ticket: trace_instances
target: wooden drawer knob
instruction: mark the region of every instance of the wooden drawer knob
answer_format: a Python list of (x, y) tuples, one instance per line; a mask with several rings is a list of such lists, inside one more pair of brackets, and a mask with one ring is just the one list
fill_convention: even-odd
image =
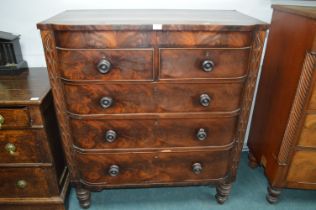
[(111, 143), (115, 141), (117, 137), (117, 133), (113, 130), (108, 130), (105, 135), (105, 140), (110, 143)]
[(18, 180), (16, 184), (17, 187), (21, 189), (23, 189), (27, 186), (27, 182), (24, 180)]
[(209, 95), (207, 94), (201, 94), (200, 97), (200, 104), (205, 107), (209, 106), (209, 105), (211, 101), (211, 99)]
[(104, 58), (102, 58), (99, 62), (97, 66), (97, 68), (100, 73), (105, 74), (109, 72), (111, 68), (111, 64), (110, 61), (109, 61)]
[(0, 117), (0, 130), (5, 121), (5, 119), (1, 114)]
[(203, 71), (207, 72), (211, 72), (213, 69), (215, 65), (213, 61), (209, 60), (205, 60), (204, 62), (203, 60), (202, 67)]
[(201, 173), (203, 169), (201, 163), (195, 163), (192, 165), (192, 169), (193, 173), (198, 174), (200, 174)]
[(118, 165), (112, 165), (109, 167), (108, 174), (113, 177), (114, 177), (119, 175), (120, 169)]
[(206, 129), (200, 128), (197, 133), (196, 136), (198, 140), (203, 141), (207, 138), (207, 132), (204, 130)]
[(100, 100), (100, 104), (102, 108), (110, 108), (108, 107), (112, 106), (113, 102), (113, 99), (110, 97), (102, 97)]
[(5, 146), (5, 150), (11, 155), (14, 155), (16, 151), (16, 146), (15, 145), (11, 143), (7, 143)]

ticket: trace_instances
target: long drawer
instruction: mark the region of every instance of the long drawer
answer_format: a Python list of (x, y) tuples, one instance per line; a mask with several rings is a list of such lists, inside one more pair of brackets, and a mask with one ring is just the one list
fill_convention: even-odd
[(67, 108), (71, 113), (80, 114), (93, 114), (136, 113), (145, 113), (162, 112), (166, 113), (175, 112), (217, 112), (234, 111), (239, 109), (243, 83), (235, 82), (236, 83), (192, 84), (161, 84), (157, 83), (145, 84), (97, 84), (81, 85), (66, 83), (64, 86)]
[(51, 174), (52, 174), (51, 169), (37, 168), (0, 168), (0, 197), (46, 197), (50, 196), (50, 192), (49, 183), (53, 183), (55, 180), (52, 179)]
[(194, 147), (217, 146), (227, 146), (233, 142), (236, 128), (237, 116), (229, 117), (216, 117), (205, 114), (204, 118), (191, 118), (183, 119), (179, 118), (171, 119), (98, 119), (76, 120), (78, 119), (70, 119), (71, 129), (73, 130), (74, 142), (76, 146), (82, 149), (109, 149), (113, 150), (136, 149), (155, 149), (171, 147)]
[(79, 169), (82, 176), (82, 181), (88, 184), (107, 185), (107, 186), (116, 185), (122, 186), (127, 185), (162, 183), (175, 182), (173, 183), (204, 181), (210, 181), (220, 179), (225, 177), (229, 171), (230, 153), (229, 151), (188, 151), (184, 152), (172, 152), (150, 153), (130, 153), (86, 154), (77, 154), (76, 157), (78, 162), (81, 167)]
[(29, 130), (4, 130), (0, 132), (0, 163), (38, 163), (43, 162), (43, 155), (42, 151), (44, 151), (42, 143), (40, 141), (43, 139), (38, 139), (35, 131)]

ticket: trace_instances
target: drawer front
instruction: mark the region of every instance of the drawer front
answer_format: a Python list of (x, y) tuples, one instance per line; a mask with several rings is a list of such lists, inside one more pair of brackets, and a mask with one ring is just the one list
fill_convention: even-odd
[[(225, 177), (227, 175), (229, 166), (230, 152), (226, 151), (215, 151), (211, 152), (203, 151), (190, 151), (188, 152), (176, 152), (172, 153), (168, 152), (156, 153), (133, 153), (99, 154), (78, 154), (77, 158), (81, 166), (80, 169), (83, 181), (91, 184), (118, 185), (122, 186), (123, 185), (135, 184), (179, 182), (208, 181)], [(201, 167), (200, 174), (195, 170)], [(114, 176), (116, 171), (118, 174)], [(196, 166), (200, 164), (200, 167)]]
[(0, 132), (0, 163), (37, 163), (42, 162), (43, 157), (41, 157), (41, 152), (42, 147), (40, 147), (40, 143), (36, 137), (36, 133), (31, 131), (25, 130), (5, 130)]
[(316, 148), (316, 115), (312, 114), (310, 114), (305, 117), (305, 120), (304, 125), (302, 128), (298, 143), (299, 146), (308, 147), (312, 147)]
[(133, 49), (109, 50), (67, 50), (63, 49), (58, 51), (59, 61), (59, 66), (61, 73), (61, 77), (62, 77), (68, 80), (112, 80), (116, 81), (133, 80), (153, 80), (153, 49)]
[(316, 151), (296, 151), (293, 157), (288, 174), (287, 180), (291, 182), (296, 182), (308, 184), (316, 184)]
[[(79, 114), (102, 114), (125, 113), (145, 113), (162, 112), (166, 113), (171, 112), (187, 112), (230, 111), (236, 111), (239, 107), (243, 83), (231, 83), (229, 84), (145, 84), (103, 85), (76, 85), (66, 84), (64, 89), (66, 92), (66, 101), (69, 112)], [(107, 109), (103, 107), (110, 105)], [(102, 103), (104, 106), (99, 105)]]
[(201, 31), (199, 32), (179, 31), (177, 32), (157, 32), (158, 43), (160, 47), (189, 47), (187, 48), (194, 47), (200, 48), (211, 47), (246, 47), (251, 46), (252, 40), (252, 32), (228, 32), (230, 31), (224, 32), (203, 32)]
[(0, 108), (0, 118), (2, 118), (1, 123), (1, 129), (12, 128), (16, 128), (29, 127), (30, 125), (30, 121), (29, 114), (27, 108)]
[(37, 168), (0, 168), (0, 197), (47, 197), (50, 195), (48, 183), (50, 182), (53, 183), (51, 176), (51, 172), (45, 171), (45, 169)]
[(213, 78), (236, 78), (244, 76), (247, 74), (248, 67), (249, 49), (192, 49), (160, 49), (160, 79), (188, 79)]
[(61, 48), (82, 49), (94, 49), (117, 48), (150, 48), (154, 45), (156, 36), (155, 37), (155, 32), (122, 31), (91, 31), (87, 32), (81, 31), (55, 31), (56, 45)]
[(135, 149), (139, 148), (150, 149), (172, 147), (194, 147), (217, 146), (224, 146), (233, 142), (237, 120), (237, 116), (235, 117), (213, 117), (198, 119), (137, 119), (123, 120), (115, 119), (93, 120), (78, 120), (72, 119), (71, 124), (72, 130), (77, 131), (73, 133), (75, 145), (80, 148), (87, 149)]

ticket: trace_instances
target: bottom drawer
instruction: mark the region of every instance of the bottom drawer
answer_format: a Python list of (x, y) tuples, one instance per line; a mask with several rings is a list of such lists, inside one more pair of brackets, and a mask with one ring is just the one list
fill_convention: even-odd
[(290, 168), (288, 174), (287, 181), (294, 182), (309, 184), (316, 184), (316, 151), (296, 151), (293, 157)]
[(109, 186), (114, 185), (118, 185), (122, 186), (127, 185), (155, 184), (164, 183), (180, 183), (202, 181), (210, 181), (219, 179), (226, 176), (229, 168), (230, 157), (231, 153), (228, 151), (197, 151), (175, 152), (171, 152), (167, 151), (151, 153), (147, 152), (141, 153), (124, 153), (102, 154), (78, 154), (77, 159), (79, 162), (81, 174), (81, 178), (84, 183), (92, 185), (105, 185)]
[(34, 168), (0, 168), (0, 197), (47, 197), (50, 195), (50, 191), (48, 183), (53, 183), (52, 179), (50, 173), (51, 175), (50, 169)]

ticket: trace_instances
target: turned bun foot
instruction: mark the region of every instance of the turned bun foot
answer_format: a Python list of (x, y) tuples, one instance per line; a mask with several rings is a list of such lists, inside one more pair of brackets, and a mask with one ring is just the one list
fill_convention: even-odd
[(76, 192), (77, 198), (81, 207), (85, 209), (90, 207), (91, 203), (91, 195), (90, 191), (83, 188), (76, 188)]
[(273, 186), (268, 186), (268, 189), (267, 187), (268, 194), (266, 196), (266, 200), (271, 204), (273, 204), (277, 202), (279, 197), (281, 193), (281, 189), (272, 187)]
[(257, 168), (259, 165), (256, 159), (253, 154), (249, 151), (248, 156), (248, 166), (253, 169)]
[(216, 192), (217, 192), (215, 196), (216, 199), (219, 204), (223, 204), (228, 198), (232, 187), (232, 184), (218, 184), (216, 188)]

